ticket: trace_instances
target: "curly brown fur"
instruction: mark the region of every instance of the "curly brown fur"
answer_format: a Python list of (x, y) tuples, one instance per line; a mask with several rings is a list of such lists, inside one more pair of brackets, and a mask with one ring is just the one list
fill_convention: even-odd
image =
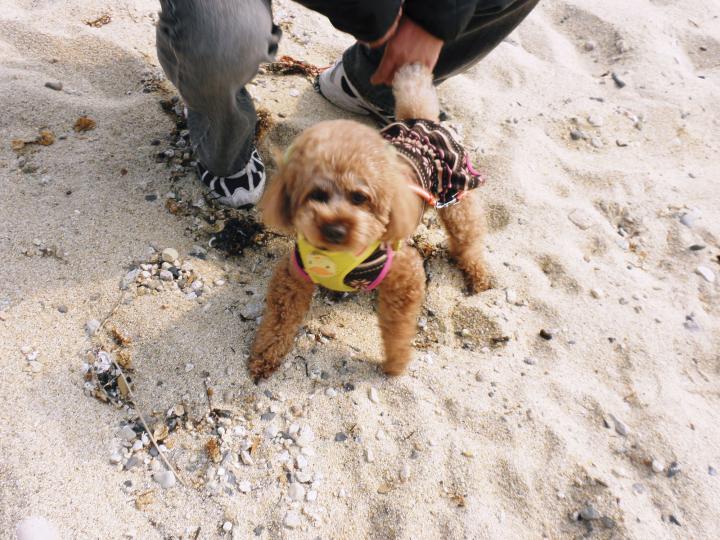
[(291, 350), (295, 335), (309, 308), (315, 287), (313, 283), (306, 280), (293, 268), (290, 257), (285, 257), (277, 266), (268, 287), (265, 312), (254, 341), (249, 359), (249, 368), (251, 375), (256, 382), (261, 378), (267, 378), (278, 368), (286, 354)]
[[(266, 224), (289, 233), (300, 233), (313, 245), (321, 249), (358, 252), (379, 239), (389, 242), (405, 241), (413, 232), (422, 215), (424, 204), (409, 188), (413, 171), (375, 130), (353, 121), (338, 120), (319, 123), (303, 132), (279, 161), (279, 168), (260, 204)], [(379, 288), (379, 317), (385, 352), (384, 371), (391, 376), (403, 373), (411, 357), (411, 346), (425, 289), (425, 275), (419, 253), (404, 246), (396, 254), (389, 272)], [(268, 288), (266, 311), (254, 341), (249, 365), (254, 378), (269, 377), (292, 347), (293, 338), (308, 309), (314, 287), (302, 278), (286, 257), (279, 265)], [(440, 214), (450, 237), (450, 251), (470, 280), (472, 290), (481, 291), (489, 287), (482, 254), (482, 221), (478, 206), (471, 193), (463, 203), (443, 210)], [(397, 117), (437, 120), (439, 107), (429, 71), (419, 66), (407, 66), (398, 71), (394, 84)]]

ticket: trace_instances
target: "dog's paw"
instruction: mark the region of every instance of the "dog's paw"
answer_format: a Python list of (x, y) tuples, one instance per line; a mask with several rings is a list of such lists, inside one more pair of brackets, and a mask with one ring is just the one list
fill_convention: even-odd
[(477, 294), (492, 288), (490, 277), (483, 263), (475, 261), (463, 264), (462, 269), (465, 276), (469, 294)]
[(268, 379), (277, 369), (280, 363), (267, 360), (261, 356), (252, 355), (248, 361), (248, 369), (251, 377), (256, 385), (262, 379)]

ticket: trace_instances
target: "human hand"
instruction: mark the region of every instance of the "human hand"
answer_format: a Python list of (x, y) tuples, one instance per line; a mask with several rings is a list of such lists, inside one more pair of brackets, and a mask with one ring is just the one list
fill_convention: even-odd
[(419, 63), (425, 65), (432, 71), (436, 64), (442, 47), (443, 41), (431, 34), (408, 18), (402, 16), (396, 30), (387, 41), (385, 50), (380, 65), (369, 81), (374, 85), (386, 84), (390, 86), (396, 71), (401, 67), (407, 64)]

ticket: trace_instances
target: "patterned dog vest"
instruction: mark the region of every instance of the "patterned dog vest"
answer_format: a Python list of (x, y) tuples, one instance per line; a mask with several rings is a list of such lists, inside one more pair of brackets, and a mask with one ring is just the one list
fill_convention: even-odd
[(335, 251), (323, 250), (309, 244), (305, 238), (299, 233), (295, 249), (292, 255), (293, 263), (297, 270), (307, 279), (328, 289), (341, 292), (353, 292), (361, 290), (370, 291), (377, 287), (389, 272), (394, 255), (392, 247), (388, 243), (375, 242), (358, 254), (342, 251)]
[(473, 168), (466, 150), (448, 129), (438, 123), (426, 120), (418, 119), (401, 121), (390, 124), (381, 131), (381, 135), (394, 146), (399, 153), (412, 166), (423, 192), (421, 196), (437, 209), (457, 203), (466, 191), (476, 188), (484, 183), (484, 177)]

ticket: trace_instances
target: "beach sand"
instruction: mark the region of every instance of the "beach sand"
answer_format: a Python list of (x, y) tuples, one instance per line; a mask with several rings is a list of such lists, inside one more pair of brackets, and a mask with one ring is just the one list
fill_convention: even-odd
[[(578, 538), (592, 529), (592, 538), (720, 538), (720, 284), (720, 164), (720, 7), (710, 0), (609, 2), (547, 0), (484, 61), (438, 88), (444, 106), (488, 180), (481, 192), (490, 227), (486, 242), (494, 289), (467, 297), (461, 275), (447, 259), (444, 234), (429, 212), (415, 240), (427, 253), (429, 282), (415, 359), (407, 376), (387, 380), (377, 369), (381, 353), (372, 295), (318, 295), (293, 351), (273, 379), (256, 387), (248, 378), (244, 364), (273, 264), (291, 246), (289, 239), (262, 232), (243, 253), (228, 255), (220, 228), (251, 223), (255, 212), (226, 212), (205, 201), (196, 177), (160, 153), (173, 149), (175, 121), (159, 104), (176, 93), (162, 77), (154, 49), (155, 1), (0, 0), (0, 538), (15, 538), (15, 526), (29, 516), (44, 516), (66, 539), (243, 538)], [(271, 165), (271, 146), (281, 150), (303, 129), (322, 119), (349, 117), (314, 92), (310, 77), (263, 72), (249, 88), (258, 106), (270, 112), (271, 125), (260, 148)], [(275, 18), (285, 31), (280, 52), (319, 66), (329, 65), (352, 41), (316, 14), (286, 0), (275, 4)], [(100, 349), (132, 361), (135, 408), (95, 400), (84, 370), (97, 373)], [(206, 284), (193, 299), (168, 281), (149, 289), (127, 275), (166, 248), (175, 248), (191, 279)], [(164, 464), (144, 444), (123, 426), (137, 426), (138, 410), (147, 418), (184, 485), (162, 488)], [(55, 136), (50, 145), (11, 143), (34, 140), (44, 128)], [(97, 123), (87, 132), (73, 129), (82, 115)], [(104, 324), (92, 337), (85, 327), (93, 319)], [(113, 328), (129, 339), (113, 345)]]

